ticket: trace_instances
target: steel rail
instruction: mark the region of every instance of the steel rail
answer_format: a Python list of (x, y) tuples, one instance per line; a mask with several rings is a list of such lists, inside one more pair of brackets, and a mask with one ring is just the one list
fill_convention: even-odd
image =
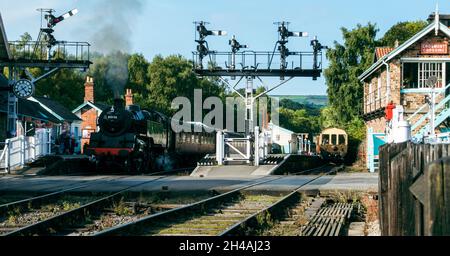
[[(78, 189), (87, 187), (95, 184), (105, 179), (112, 178), (109, 176), (103, 177), (92, 180), (82, 181), (83, 185), (77, 185), (57, 191), (46, 194), (20, 200), (0, 205), (0, 216), (2, 216), (6, 213), (12, 209), (19, 207), (20, 208), (30, 205), (35, 206), (42, 204), (45, 202), (50, 201), (65, 193)], [(193, 168), (179, 168), (181, 169), (176, 169), (168, 171), (164, 171), (151, 174), (147, 176), (157, 176), (161, 174), (165, 174), (175, 172), (181, 172), (195, 169)], [(109, 181), (112, 181), (127, 178), (128, 176), (123, 177), (118, 177)], [(65, 187), (65, 185), (59, 185), (57, 186), (51, 188)], [(74, 176), (72, 175), (66, 175), (69, 176)]]
[(96, 200), (92, 202), (88, 203), (77, 208), (57, 215), (47, 219), (24, 227), (3, 235), (6, 236), (17, 236), (40, 235), (44, 234), (46, 235), (50, 234), (49, 226), (56, 231), (56, 229), (64, 227), (68, 223), (73, 223), (78, 221), (84, 218), (91, 212), (97, 212), (101, 209), (106, 207), (111, 202), (113, 202), (122, 196), (123, 193), (128, 191), (139, 186), (147, 184), (164, 178), (166, 177), (159, 177), (152, 180), (146, 181), (140, 183), (135, 185), (129, 186), (113, 194)]
[[(300, 190), (305, 186), (330, 173), (338, 171), (343, 166), (341, 165), (331, 169), (327, 172), (318, 176), (318, 177), (312, 179), (298, 187), (293, 191), (289, 194), (270, 206), (257, 212), (241, 221), (235, 224), (226, 230), (219, 234), (219, 236), (225, 236), (238, 235), (243, 233), (247, 227), (258, 227), (258, 222), (257, 220), (259, 216), (263, 216), (267, 213), (270, 213), (270, 216), (280, 216), (283, 212), (283, 210), (295, 203), (300, 199)], [(321, 168), (326, 168), (324, 166), (310, 170), (317, 170)], [(327, 164), (326, 166), (331, 166)]]
[[(0, 205), (0, 216), (2, 216), (9, 211), (16, 208), (21, 208), (26, 207), (30, 205), (34, 207), (56, 199), (66, 193), (73, 191), (77, 189), (88, 187), (94, 185), (99, 182), (110, 177), (102, 177), (94, 180), (84, 181), (82, 185), (69, 186), (69, 188), (65, 188), (61, 190), (41, 195), (12, 202)], [(112, 181), (124, 178), (125, 177), (120, 177), (116, 179), (112, 179)], [(53, 187), (54, 188), (64, 187), (64, 185)]]
[[(241, 191), (259, 185), (277, 180), (286, 177), (284, 176), (282, 177), (277, 177), (277, 178), (248, 185), (208, 199), (182, 207), (173, 209), (166, 211), (147, 216), (139, 220), (132, 222), (120, 225), (116, 227), (105, 230), (93, 235), (96, 236), (102, 236), (119, 235), (123, 233), (139, 233), (142, 228), (142, 226), (147, 225), (154, 223), (157, 223), (161, 220), (168, 219), (172, 217), (180, 216), (187, 211), (192, 212), (200, 210), (207, 208), (206, 206), (214, 206), (218, 205), (227, 199), (231, 199), (239, 195)], [(305, 171), (313, 171), (325, 168), (326, 167), (331, 165), (327, 164), (318, 168), (311, 169)], [(309, 181), (301, 186), (302, 187), (312, 182), (326, 174), (324, 174)], [(235, 225), (236, 227), (239, 223)]]
[[(181, 207), (161, 212), (141, 218), (139, 220), (124, 224), (105, 230), (93, 235), (96, 236), (108, 236), (126, 234), (131, 234), (135, 235), (141, 233), (142, 229), (147, 228), (144, 226), (151, 226), (151, 224), (156, 224), (163, 220), (184, 216), (183, 214), (192, 214), (192, 212), (197, 212), (201, 211), (210, 207), (214, 207), (221, 204), (221, 203), (229, 201), (238, 196), (239, 196), (241, 191), (249, 188), (255, 186), (270, 182), (284, 178), (285, 177), (278, 177), (271, 179), (252, 183), (222, 194), (206, 199)], [(267, 179), (267, 177), (257, 179)]]

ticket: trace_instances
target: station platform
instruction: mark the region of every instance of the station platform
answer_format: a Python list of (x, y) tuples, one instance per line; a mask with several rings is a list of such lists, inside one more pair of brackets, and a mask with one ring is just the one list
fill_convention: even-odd
[(269, 155), (263, 160), (259, 166), (254, 166), (244, 163), (231, 163), (227, 165), (219, 165), (215, 162), (214, 155), (208, 155), (201, 163), (191, 174), (192, 177), (237, 177), (254, 176), (275, 175), (293, 173), (315, 168), (325, 164), (323, 160), (319, 156), (314, 156), (290, 154), (278, 154), (276, 155)]
[(279, 179), (260, 185), (250, 188), (249, 191), (270, 191), (289, 192), (303, 185), (305, 185), (301, 190), (308, 194), (318, 194), (334, 192), (358, 192), (377, 193), (378, 189), (378, 175), (369, 173), (344, 173), (341, 174), (319, 177), (315, 175), (293, 176), (257, 176), (256, 175), (244, 177), (202, 177), (180, 176), (77, 176), (33, 176), (29, 177), (23, 176), (4, 176), (0, 177), (0, 193), (13, 193), (17, 192), (46, 193), (53, 192), (68, 188), (83, 186), (74, 190), (74, 192), (117, 192), (132, 186), (143, 184), (134, 188), (133, 191), (140, 192), (159, 192), (170, 191), (179, 192), (202, 191), (211, 191), (226, 192), (257, 181), (271, 180), (278, 177)]

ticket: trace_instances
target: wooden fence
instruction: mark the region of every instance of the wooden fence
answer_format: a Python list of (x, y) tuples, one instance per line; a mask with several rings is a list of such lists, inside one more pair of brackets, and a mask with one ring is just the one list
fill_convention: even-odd
[(408, 143), (383, 145), (380, 149), (379, 190), (380, 195), (379, 202), (381, 233), (386, 236), (392, 236), (450, 235), (450, 158), (446, 157), (450, 155), (450, 144), (428, 145)]

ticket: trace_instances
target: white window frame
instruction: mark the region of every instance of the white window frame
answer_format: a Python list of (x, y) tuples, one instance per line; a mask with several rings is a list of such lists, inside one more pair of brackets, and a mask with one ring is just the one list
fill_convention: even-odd
[(426, 84), (427, 79), (433, 75), (437, 77), (438, 79), (438, 84), (437, 88), (438, 88), (442, 87), (443, 75), (444, 77), (445, 69), (445, 62), (419, 62), (418, 69), (418, 88), (429, 88)]
[(428, 59), (418, 58), (407, 58), (400, 60), (402, 61), (401, 80), (401, 84), (404, 85), (404, 63), (418, 63), (418, 88), (404, 88), (410, 90), (419, 90), (428, 89), (430, 88), (426, 85), (426, 81), (430, 75), (437, 75), (438, 79), (438, 84), (440, 81), (440, 85), (436, 88), (441, 88), (445, 87), (446, 75), (446, 63), (450, 61), (450, 59), (446, 58), (438, 59), (440, 58), (432, 58)]

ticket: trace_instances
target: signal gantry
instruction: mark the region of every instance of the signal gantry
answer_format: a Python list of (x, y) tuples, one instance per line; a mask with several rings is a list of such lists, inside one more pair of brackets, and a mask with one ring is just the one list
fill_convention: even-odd
[[(36, 41), (13, 41), (7, 42), (5, 35), (3, 39), (7, 43), (3, 43), (7, 51), (1, 51), (9, 53), (4, 56), (0, 56), (0, 67), (8, 67), (7, 85), (0, 88), (0, 91), (8, 93), (8, 112), (7, 125), (8, 137), (14, 137), (16, 133), (17, 107), (18, 98), (28, 98), (32, 96), (34, 92), (35, 84), (39, 81), (64, 68), (80, 69), (84, 71), (90, 67), (90, 44), (86, 42), (70, 42), (57, 40), (53, 34), (57, 25), (78, 13), (78, 9), (74, 9), (59, 16), (54, 15), (55, 9), (48, 9), (42, 8), (37, 10), (41, 15), (41, 25), (38, 36)], [(29, 68), (41, 68), (46, 72), (38, 77), (34, 77)], [(3, 24), (1, 24), (3, 33)]]
[[(245, 128), (246, 138), (241, 140), (246, 142), (246, 148), (245, 152), (236, 152), (244, 158), (240, 159), (233, 159), (225, 158), (223, 153), (228, 142), (233, 135), (229, 134), (217, 138), (217, 148), (216, 157), (219, 164), (229, 161), (241, 161), (243, 160), (258, 166), (260, 158), (259, 151), (259, 145), (260, 132), (259, 127), (255, 125), (255, 118), (254, 114), (256, 101), (259, 97), (266, 95), (296, 77), (310, 77), (314, 80), (321, 76), (322, 68), (322, 50), (328, 47), (322, 46), (316, 37), (312, 40), (310, 44), (313, 48), (313, 52), (306, 52), (290, 51), (287, 46), (290, 37), (308, 37), (308, 32), (302, 32), (290, 31), (288, 27), (289, 23), (284, 21), (275, 23), (278, 27), (278, 39), (275, 44), (273, 51), (256, 51), (248, 50), (248, 46), (240, 44), (234, 35), (229, 41), (231, 51), (222, 52), (211, 50), (205, 38), (210, 35), (221, 36), (228, 34), (224, 31), (220, 30), (209, 30), (206, 28), (207, 22), (201, 21), (196, 23), (196, 34), (197, 51), (193, 52), (193, 62), (194, 72), (201, 77), (217, 77), (243, 99), (245, 103)], [(261, 77), (279, 77), (282, 81), (277, 85), (271, 88), (265, 85)], [(267, 90), (255, 96), (255, 92), (253, 82), (257, 78)], [(246, 83), (244, 90), (244, 95), (236, 88), (245, 77)], [(232, 81), (238, 78), (238, 81), (232, 86), (225, 77), (230, 77)], [(205, 57), (209, 58), (208, 68), (204, 68), (204, 62)], [(308, 64), (313, 62), (309, 68), (304, 63), (310, 59), (312, 59)], [(296, 57), (292, 62), (288, 62), (288, 57)], [(279, 66), (275, 64), (275, 57), (279, 59)], [(284, 77), (288, 77), (287, 81)]]

